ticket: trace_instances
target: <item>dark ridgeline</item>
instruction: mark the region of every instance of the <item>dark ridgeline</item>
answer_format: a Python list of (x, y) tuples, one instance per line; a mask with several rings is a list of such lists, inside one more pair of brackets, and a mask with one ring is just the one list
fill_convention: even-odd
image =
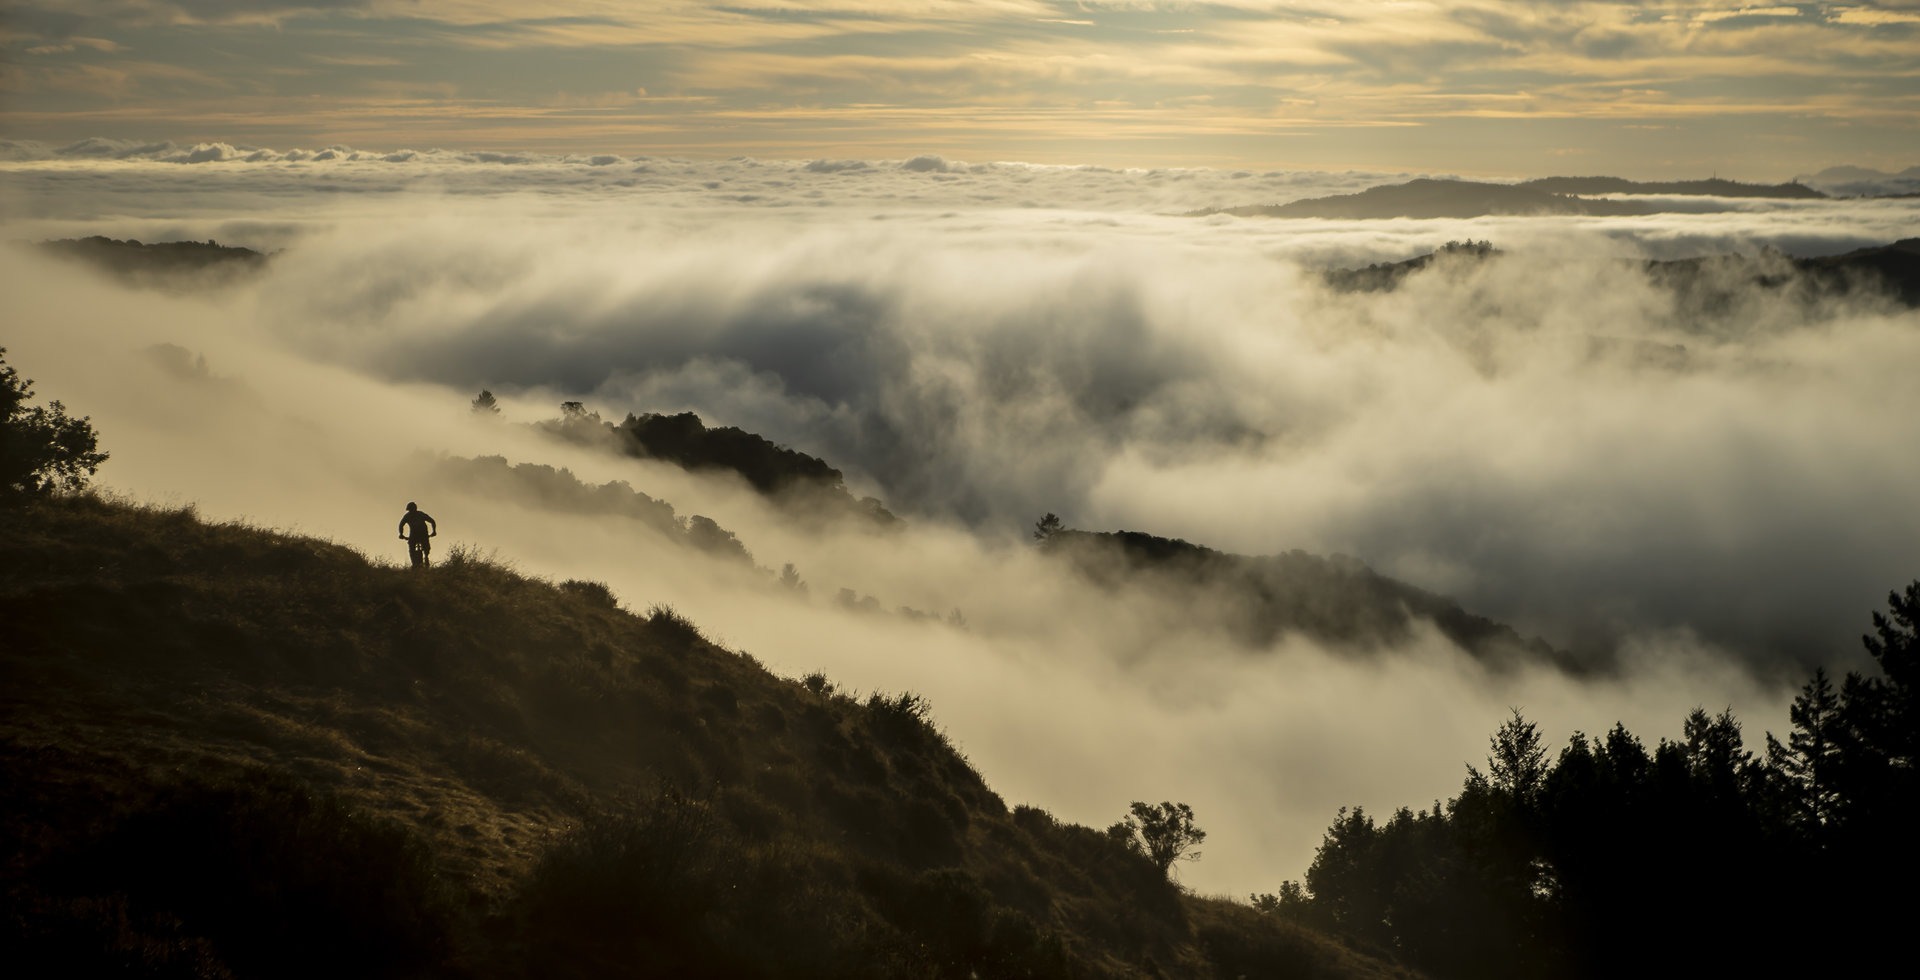
[(1836, 299), (1882, 297), (1905, 308), (1920, 307), (1920, 238), (1908, 238), (1886, 245), (1859, 249), (1838, 255), (1815, 257), (1791, 257), (1772, 250), (1754, 256), (1723, 255), (1643, 263), (1650, 280), (1674, 294), (1676, 309), (1687, 315), (1714, 317), (1738, 309), (1741, 301), (1757, 295), (1768, 303), (1789, 302), (1807, 306)]
[(1652, 213), (1658, 209), (1640, 202), (1586, 199), (1520, 185), (1423, 178), (1401, 184), (1377, 186), (1357, 193), (1301, 200), (1279, 205), (1255, 205), (1199, 210), (1192, 215), (1228, 214), (1243, 217), (1354, 219), (1408, 219), (1468, 218), (1492, 215), (1638, 215)]
[[(1836, 300), (1887, 301), (1906, 308), (1920, 307), (1920, 237), (1831, 256), (1793, 257), (1769, 249), (1754, 255), (1733, 254), (1620, 263), (1642, 269), (1652, 283), (1672, 295), (1675, 320), (1684, 323), (1700, 318), (1720, 318), (1739, 311), (1743, 302), (1790, 303), (1805, 306)], [(1510, 254), (1485, 241), (1449, 242), (1435, 252), (1392, 263), (1374, 263), (1362, 268), (1325, 270), (1323, 280), (1339, 292), (1380, 292), (1396, 290), (1410, 276), (1427, 272), (1468, 272), (1482, 262), (1501, 260)]]
[(224, 284), (264, 269), (270, 256), (244, 247), (218, 245), (215, 241), (182, 241), (155, 243), (91, 236), (85, 238), (41, 242), (38, 247), (44, 253), (85, 263), (104, 270), (130, 284), (165, 287), (183, 287)]
[(1486, 772), (1471, 768), (1459, 796), (1425, 810), (1400, 809), (1382, 823), (1359, 808), (1339, 812), (1304, 880), (1256, 901), (1269, 912), (1342, 932), (1364, 947), (1439, 977), (1609, 977), (1654, 975), (1862, 976), (1904, 960), (1919, 902), (1912, 889), (1920, 864), (1915, 820), (1920, 793), (1920, 581), (1889, 597), (1891, 612), (1873, 615), (1874, 634), (1864, 639), (1880, 671), (1873, 677), (1850, 672), (1839, 686), (1817, 671), (1793, 704), (1786, 742), (1767, 734), (1763, 753), (1748, 750), (1732, 713), (1692, 712), (1679, 739), (1648, 747), (1619, 724), (1600, 738), (1576, 732), (1556, 754), (1519, 711), (1493, 735)]
[(628, 415), (622, 423), (606, 422), (578, 402), (566, 402), (560, 418), (537, 424), (543, 431), (579, 443), (602, 446), (636, 458), (660, 459), (690, 471), (729, 472), (741, 477), (753, 489), (797, 516), (816, 521), (851, 520), (883, 529), (900, 523), (875, 497), (856, 498), (845, 488), (844, 475), (821, 459), (776, 444), (764, 437), (733, 427), (706, 427), (695, 413)]
[(1129, 531), (1094, 533), (1056, 525), (1037, 536), (1044, 552), (1069, 564), (1081, 576), (1112, 591), (1129, 590), (1137, 600), (1162, 602), (1186, 624), (1218, 626), (1251, 650), (1266, 650), (1290, 633), (1356, 653), (1383, 651), (1410, 641), (1420, 620), (1430, 620), (1448, 639), (1493, 668), (1545, 663), (1577, 673), (1602, 666), (1556, 650), (1540, 638), (1524, 638), (1510, 627), (1464, 610), (1454, 601), (1374, 572), (1360, 560), (1338, 554), (1330, 558), (1299, 551), (1256, 557), (1228, 554), (1180, 540)]
[(622, 480), (595, 486), (582, 482), (568, 470), (535, 463), (510, 464), (503, 456), (473, 458), (447, 457), (434, 461), (426, 475), (440, 486), (479, 496), (526, 502), (550, 512), (631, 519), (672, 540), (707, 553), (751, 566), (753, 557), (737, 536), (703, 515), (677, 516), (673, 505), (638, 491)]
[(1479, 261), (1506, 254), (1487, 241), (1448, 241), (1434, 252), (1393, 263), (1373, 263), (1363, 268), (1324, 270), (1323, 279), (1332, 288), (1341, 292), (1391, 292), (1409, 276), (1439, 263), (1469, 268)]
[(1521, 182), (1519, 186), (1557, 194), (1574, 195), (1628, 194), (1643, 195), (1708, 196), (1739, 198), (1795, 199), (1827, 199), (1828, 195), (1797, 181), (1774, 185), (1752, 184), (1716, 178), (1697, 180), (1643, 182), (1605, 176), (1571, 177), (1562, 176), (1535, 179)]
[(1611, 177), (1550, 177), (1509, 184), (1442, 178), (1419, 178), (1399, 184), (1380, 185), (1355, 193), (1300, 200), (1278, 205), (1251, 205), (1195, 210), (1190, 216), (1225, 214), (1243, 217), (1306, 218), (1361, 220), (1402, 218), (1425, 219), (1549, 215), (1619, 216), (1655, 214), (1666, 209), (1656, 201), (1595, 198), (1607, 194), (1794, 199), (1824, 199), (1827, 195), (1801, 184), (1757, 185), (1717, 179), (1664, 182), (1637, 182)]

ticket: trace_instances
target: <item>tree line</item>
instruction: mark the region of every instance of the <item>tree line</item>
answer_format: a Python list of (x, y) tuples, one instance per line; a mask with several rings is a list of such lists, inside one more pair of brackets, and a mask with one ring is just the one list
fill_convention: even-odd
[(1459, 796), (1424, 809), (1401, 808), (1382, 821), (1359, 807), (1339, 811), (1304, 879), (1253, 899), (1257, 908), (1328, 927), (1368, 950), (1386, 953), (1438, 977), (1602, 977), (1690, 970), (1847, 975), (1901, 953), (1917, 907), (1912, 885), (1920, 868), (1920, 774), (1920, 695), (1920, 580), (1889, 596), (1889, 612), (1872, 616), (1873, 633), (1862, 637), (1879, 673), (1848, 673), (1837, 686), (1824, 670), (1816, 671), (1792, 703), (1785, 741), (1767, 733), (1758, 751), (1748, 749), (1734, 714), (1693, 710), (1679, 738), (1649, 746), (1619, 723), (1599, 737), (1576, 731), (1556, 753), (1519, 710), (1492, 735), (1485, 770), (1470, 766)]

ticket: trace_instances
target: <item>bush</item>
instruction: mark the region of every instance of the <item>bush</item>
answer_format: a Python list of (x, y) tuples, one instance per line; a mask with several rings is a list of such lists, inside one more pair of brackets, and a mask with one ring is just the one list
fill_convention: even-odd
[(608, 585), (602, 582), (576, 579), (569, 579), (558, 586), (563, 592), (579, 597), (598, 607), (610, 610), (617, 610), (619, 606), (618, 600)]
[(830, 697), (836, 693), (837, 688), (826, 676), (823, 672), (815, 671), (804, 676), (801, 681), (803, 687), (816, 697), (825, 698)]
[(569, 964), (578, 975), (601, 975), (614, 964), (626, 964), (638, 975), (670, 975), (723, 961), (724, 953), (710, 933), (708, 919), (723, 897), (736, 887), (740, 876), (739, 849), (727, 824), (706, 803), (671, 790), (595, 812), (543, 857), (520, 897), (530, 930), (532, 965), (544, 973)]
[(647, 623), (656, 636), (673, 640), (683, 646), (690, 646), (705, 639), (696, 624), (669, 605), (656, 604), (647, 609)]
[(908, 691), (892, 697), (875, 692), (869, 696), (866, 704), (870, 724), (875, 734), (894, 744), (912, 746), (942, 739), (931, 720), (931, 704), (925, 697)]

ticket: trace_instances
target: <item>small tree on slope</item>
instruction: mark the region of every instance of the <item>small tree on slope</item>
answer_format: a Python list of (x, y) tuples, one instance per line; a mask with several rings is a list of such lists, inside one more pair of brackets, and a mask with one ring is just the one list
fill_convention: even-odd
[(71, 418), (57, 399), (44, 407), (26, 407), (32, 393), (32, 380), (21, 378), (16, 370), (4, 362), (5, 349), (0, 347), (0, 497), (18, 497), (62, 490), (80, 490), (109, 454), (97, 451), (97, 437), (88, 417)]
[(1108, 828), (1108, 835), (1125, 843), (1131, 849), (1148, 857), (1163, 874), (1169, 872), (1173, 863), (1178, 860), (1198, 860), (1201, 855), (1197, 848), (1206, 838), (1206, 832), (1194, 826), (1194, 814), (1190, 806), (1183, 803), (1164, 802), (1157, 805), (1136, 801), (1131, 804), (1131, 815)]

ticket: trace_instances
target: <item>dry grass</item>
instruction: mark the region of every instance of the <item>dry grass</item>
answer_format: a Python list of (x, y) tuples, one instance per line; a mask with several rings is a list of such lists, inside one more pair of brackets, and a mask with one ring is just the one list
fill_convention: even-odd
[[(361, 959), (446, 975), (618, 975), (646, 963), (673, 975), (1020, 976), (1236, 975), (1307, 964), (1312, 976), (1368, 975), (1376, 965), (1295, 927), (1191, 899), (1103, 833), (1005, 805), (937, 730), (928, 702), (911, 692), (852, 700), (823, 677), (789, 681), (705, 640), (696, 626), (667, 607), (629, 615), (595, 582), (534, 582), (493, 557), (462, 551), (424, 574), (377, 563), (341, 546), (235, 525), (206, 525), (189, 510), (149, 510), (80, 496), (0, 512), (0, 771), (5, 777), (7, 944), (86, 962), (131, 957), (161, 973), (203, 976), (298, 973), (243, 936), (264, 934), (340, 974), (371, 971)], [(261, 877), (223, 871), (236, 894), (306, 880), (310, 903), (235, 907), (166, 884), (172, 864), (115, 877), (108, 861), (78, 875), (71, 862), (182, 836), (189, 825), (221, 827), (265, 853), (291, 839), (313, 840), (313, 862), (253, 859)], [(182, 859), (210, 868), (234, 866), (217, 838), (198, 837)], [(382, 902), (409, 895), (412, 919)]]

